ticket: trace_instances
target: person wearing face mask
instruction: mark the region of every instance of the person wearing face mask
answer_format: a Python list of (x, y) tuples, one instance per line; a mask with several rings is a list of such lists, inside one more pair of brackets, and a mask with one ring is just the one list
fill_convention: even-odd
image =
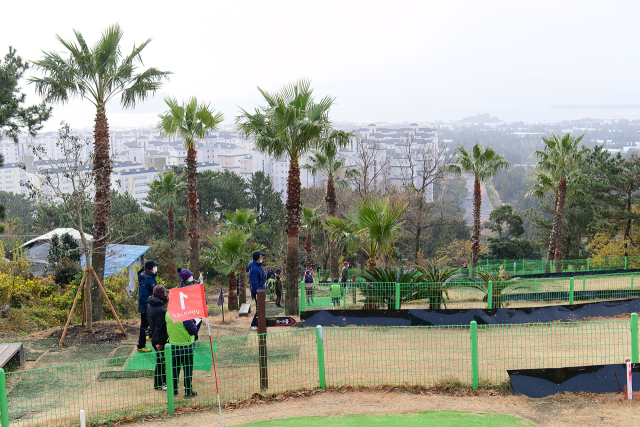
[(138, 351), (145, 352), (150, 352), (151, 350), (146, 347), (146, 343), (147, 329), (149, 328), (149, 324), (147, 316), (148, 298), (152, 295), (153, 289), (157, 284), (156, 280), (158, 263), (153, 260), (149, 260), (144, 264), (144, 269), (138, 274), (139, 292), (138, 310), (141, 318), (139, 340), (137, 345)]
[(251, 297), (253, 300), (257, 302), (257, 293), (258, 289), (265, 289), (265, 284), (267, 279), (262, 266), (263, 262), (263, 256), (266, 255), (262, 253), (258, 250), (252, 253), (252, 257), (253, 261), (248, 264), (249, 272), (249, 277)]
[(194, 282), (193, 273), (191, 272), (187, 269), (179, 269), (179, 275), (181, 279), (181, 283), (177, 286), (180, 287), (180, 288), (190, 286), (194, 284)]
[(167, 297), (168, 292), (161, 284), (154, 287), (152, 296), (148, 297), (148, 303), (147, 314), (151, 332), (152, 345), (156, 353), (156, 364), (154, 374), (154, 389), (159, 390), (166, 390), (166, 374), (164, 354), (164, 347), (168, 340), (168, 334), (166, 324), (165, 315), (167, 311), (165, 306), (168, 302)]

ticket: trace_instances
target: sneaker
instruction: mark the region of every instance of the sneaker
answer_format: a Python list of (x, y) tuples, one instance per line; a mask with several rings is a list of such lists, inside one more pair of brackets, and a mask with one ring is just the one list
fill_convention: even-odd
[(165, 385), (160, 388), (164, 391), (167, 391), (167, 386)]
[(141, 352), (151, 352), (151, 349), (147, 348), (148, 347), (144, 347), (142, 348), (138, 348), (138, 351)]
[(256, 330), (259, 329), (255, 326), (253, 326), (249, 329), (252, 330)]
[(192, 392), (185, 393), (185, 398), (192, 398), (197, 396), (198, 394), (198, 393), (194, 391), (190, 391)]

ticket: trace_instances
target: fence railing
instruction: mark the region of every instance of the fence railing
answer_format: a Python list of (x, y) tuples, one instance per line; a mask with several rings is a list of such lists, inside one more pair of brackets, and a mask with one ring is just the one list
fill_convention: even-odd
[(336, 308), (349, 309), (456, 309), (516, 307), (537, 307), (621, 299), (640, 297), (640, 273), (628, 273), (609, 275), (580, 275), (564, 278), (527, 278), (516, 280), (486, 282), (459, 277), (445, 283), (385, 283), (349, 282), (345, 285), (341, 284), (338, 297), (332, 297), (331, 284), (318, 283), (311, 287), (307, 284), (301, 283), (300, 311)]
[[(224, 404), (249, 399), (257, 393), (264, 395), (291, 390), (333, 386), (421, 385), (428, 386), (458, 382), (477, 388), (479, 384), (494, 386), (505, 385), (508, 379), (506, 370), (579, 366), (597, 364), (621, 363), (628, 357), (638, 364), (638, 320), (635, 312), (630, 319), (595, 322), (542, 323), (519, 325), (481, 325), (434, 327), (307, 328), (266, 334), (267, 370), (260, 371), (258, 334), (213, 340), (221, 399)], [(3, 426), (50, 426), (70, 424), (78, 420), (78, 410), (84, 410), (92, 422), (101, 424), (122, 419), (160, 414), (191, 405), (212, 405), (216, 403), (216, 393), (209, 341), (200, 341), (193, 350), (193, 390), (199, 394), (191, 399), (185, 399), (182, 377), (172, 406), (173, 392), (153, 389), (156, 354), (152, 353), (81, 363), (4, 373), (0, 372), (0, 417)], [(260, 372), (267, 372), (268, 389), (260, 388), (266, 383)], [(169, 357), (167, 365), (175, 362)]]
[[(640, 256), (628, 256), (624, 257), (590, 258), (558, 261), (535, 260), (519, 259), (521, 260), (503, 259), (479, 260), (477, 265), (476, 270), (480, 269), (494, 273), (498, 271), (500, 266), (503, 266), (504, 270), (515, 275), (524, 275), (541, 274), (547, 272), (561, 272), (565, 273), (610, 270), (640, 269)], [(319, 281), (331, 281), (331, 275), (329, 270), (319, 270), (318, 275)], [(366, 270), (359, 269), (349, 269), (349, 275), (350, 279), (354, 275), (358, 276)], [(475, 269), (468, 268), (468, 272)], [(471, 266), (471, 260), (468, 265)]]

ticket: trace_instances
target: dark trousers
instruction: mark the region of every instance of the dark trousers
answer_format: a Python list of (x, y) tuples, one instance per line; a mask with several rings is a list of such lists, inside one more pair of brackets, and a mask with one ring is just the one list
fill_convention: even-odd
[(137, 344), (138, 349), (144, 348), (146, 345), (146, 330), (148, 329), (149, 325), (149, 324), (146, 312), (144, 313), (140, 313), (141, 319), (140, 330), (139, 335), (138, 346)]
[(166, 385), (166, 370), (164, 354), (164, 349), (157, 351), (156, 344), (152, 344), (156, 353), (156, 364), (154, 374), (154, 388), (158, 389), (165, 385)]
[(181, 369), (184, 371), (184, 382), (185, 394), (188, 394), (192, 392), (192, 380), (193, 372), (194, 352), (193, 345), (176, 345), (172, 347), (173, 377), (174, 389), (174, 393), (177, 394), (179, 376)]

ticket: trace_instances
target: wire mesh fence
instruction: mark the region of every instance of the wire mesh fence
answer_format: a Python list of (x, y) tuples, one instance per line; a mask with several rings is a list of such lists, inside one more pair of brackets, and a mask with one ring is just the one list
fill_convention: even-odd
[(484, 282), (478, 278), (474, 281), (468, 278), (459, 278), (443, 283), (429, 283), (349, 282), (345, 284), (301, 284), (300, 310), (345, 309), (450, 309), (538, 307), (624, 299), (640, 297), (640, 274), (629, 273), (610, 275), (586, 275), (563, 278), (527, 278), (512, 280)]
[[(519, 325), (500, 325), (425, 327), (306, 328), (265, 334), (266, 356), (260, 357), (260, 336), (256, 334), (218, 339), (198, 342), (192, 347), (193, 355), (190, 362), (193, 398), (185, 397), (184, 368), (180, 374), (174, 402), (176, 408), (195, 405), (215, 405), (216, 388), (211, 354), (212, 348), (215, 355), (220, 395), (223, 404), (245, 400), (258, 393), (265, 395), (291, 390), (329, 386), (421, 385), (425, 386), (444, 385), (452, 383), (502, 385), (508, 380), (506, 369), (548, 368), (620, 363), (629, 356), (638, 364), (638, 339), (637, 314), (630, 318), (597, 322), (566, 322)], [(0, 412), (7, 407), (9, 426), (39, 426), (74, 425), (82, 408), (92, 421), (98, 424), (130, 417), (167, 413), (173, 392), (169, 374), (166, 379), (168, 390), (154, 389), (154, 370), (156, 366), (156, 353), (136, 353), (129, 356), (82, 363), (11, 372), (6, 374), (6, 406), (2, 405), (3, 394), (0, 388)], [(166, 361), (167, 369), (175, 364), (175, 356)]]

